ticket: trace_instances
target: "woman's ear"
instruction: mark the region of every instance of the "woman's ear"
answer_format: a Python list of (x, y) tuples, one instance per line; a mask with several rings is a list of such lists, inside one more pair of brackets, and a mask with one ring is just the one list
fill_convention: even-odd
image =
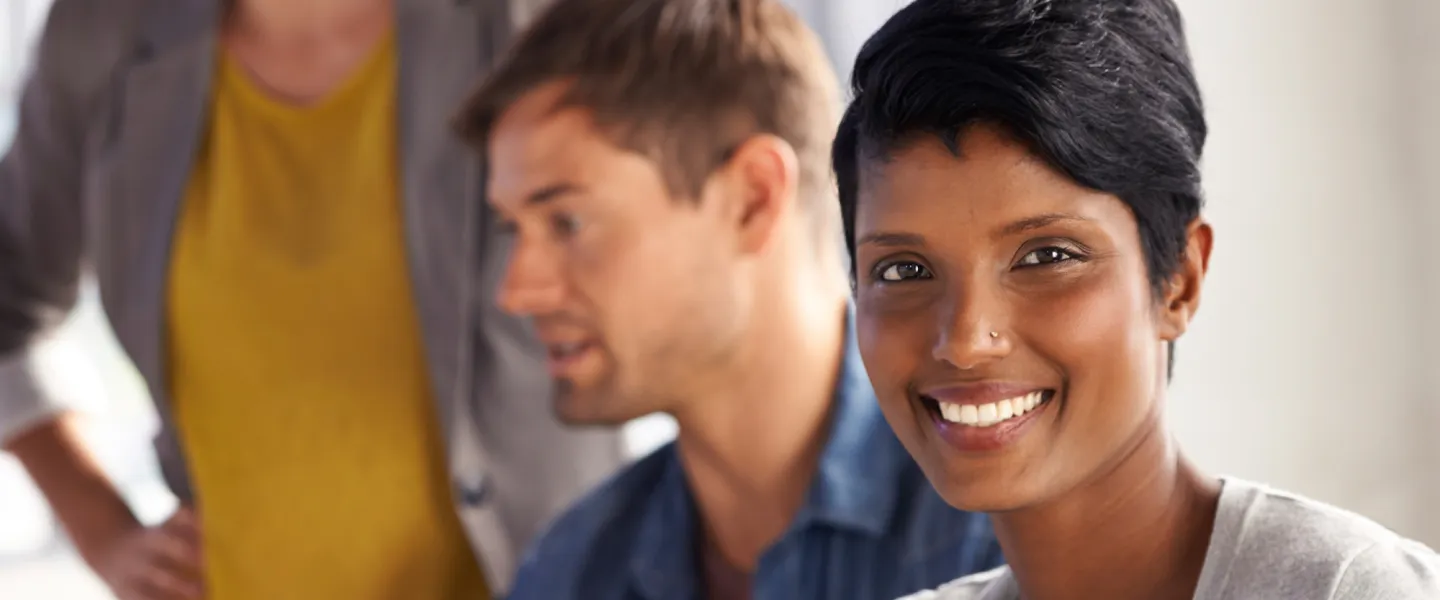
[(1184, 254), (1176, 270), (1167, 283), (1161, 311), (1161, 338), (1172, 341), (1183, 335), (1199, 306), (1204, 281), (1213, 244), (1213, 232), (1211, 226), (1202, 219), (1198, 217), (1188, 225)]

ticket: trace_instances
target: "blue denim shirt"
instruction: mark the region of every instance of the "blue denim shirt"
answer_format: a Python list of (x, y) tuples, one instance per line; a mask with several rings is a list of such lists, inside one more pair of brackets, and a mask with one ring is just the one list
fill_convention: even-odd
[[(890, 600), (1004, 563), (987, 517), (950, 508), (936, 493), (883, 419), (851, 334), (836, 395), (828, 441), (803, 506), (786, 533), (761, 555), (752, 582), (752, 600)], [(622, 471), (559, 518), (529, 551), (508, 600), (698, 600), (704, 597), (697, 550), (698, 515), (673, 442)]]

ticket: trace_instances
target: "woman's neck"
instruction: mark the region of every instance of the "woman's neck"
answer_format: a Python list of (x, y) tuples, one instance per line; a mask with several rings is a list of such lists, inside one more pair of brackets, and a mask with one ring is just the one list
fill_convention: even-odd
[(226, 52), (242, 66), (251, 80), (277, 99), (299, 105), (314, 103), (332, 92), (370, 56), (393, 25), (392, 0), (325, 0), (301, 2), (294, 0), (238, 0), (226, 20), (221, 39)]
[(230, 0), (225, 26), (230, 34), (265, 40), (269, 44), (294, 48), (303, 48), (328, 45), (338, 38), (365, 37), (377, 22), (389, 22), (394, 9), (394, 0), (307, 0), (302, 2), (291, 0)]
[(1028, 600), (1055, 600), (1075, 598), (1153, 599), (1160, 598), (1190, 599), (1199, 580), (1218, 505), (1220, 482), (1198, 472), (1181, 455), (1158, 422), (1111, 469), (1061, 496), (1034, 507), (992, 515), (1008, 563)]

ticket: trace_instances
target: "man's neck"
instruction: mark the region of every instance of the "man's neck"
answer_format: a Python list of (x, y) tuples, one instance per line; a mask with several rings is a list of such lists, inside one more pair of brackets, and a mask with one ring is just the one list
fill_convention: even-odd
[(1030, 600), (1066, 599), (1080, 596), (1123, 599), (1137, 598), (1191, 598), (1199, 578), (1218, 506), (1219, 482), (1199, 473), (1181, 456), (1158, 422), (1112, 470), (1066, 495), (1062, 500), (1031, 508), (992, 515), (1009, 564)]
[(732, 364), (723, 388), (687, 401), (685, 410), (675, 414), (679, 427), (676, 445), (703, 523), (700, 533), (730, 564), (749, 573), (763, 551), (785, 531), (802, 505), (820, 457), (838, 375), (845, 352), (846, 303), (842, 295), (804, 307), (799, 302), (764, 303), (749, 326), (742, 358)]

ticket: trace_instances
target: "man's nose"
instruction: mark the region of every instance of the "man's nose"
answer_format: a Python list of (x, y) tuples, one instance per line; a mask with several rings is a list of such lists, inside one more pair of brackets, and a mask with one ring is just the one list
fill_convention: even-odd
[(554, 311), (560, 305), (564, 288), (561, 272), (554, 253), (542, 247), (521, 241), (516, 244), (507, 263), (506, 270), (497, 294), (497, 303), (501, 309), (513, 315), (529, 317)]

